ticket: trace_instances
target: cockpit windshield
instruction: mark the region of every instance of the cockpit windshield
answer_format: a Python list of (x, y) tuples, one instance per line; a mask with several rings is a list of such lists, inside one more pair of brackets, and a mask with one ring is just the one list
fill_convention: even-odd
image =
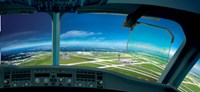
[[(108, 70), (122, 74), (127, 75), (134, 78), (155, 82), (157, 81), (168, 63), (173, 54), (180, 45), (184, 38), (177, 37), (175, 41), (173, 36), (170, 28), (161, 26), (162, 25), (157, 26), (156, 23), (164, 23), (165, 19), (155, 19), (143, 17), (138, 20), (138, 22), (132, 29), (128, 28), (124, 28), (122, 25), (127, 17), (123, 15), (105, 14), (78, 14), (68, 13), (63, 15), (60, 20), (61, 27), (60, 28), (60, 55), (59, 60), (60, 66), (69, 66), (90, 67)], [(2, 30), (0, 38), (1, 46), (1, 63), (9, 65), (29, 66), (48, 65), (52, 65), (52, 42), (51, 33), (52, 29), (51, 23), (51, 19), (48, 14), (42, 13), (36, 13), (38, 14), (26, 15), (2, 15)]]

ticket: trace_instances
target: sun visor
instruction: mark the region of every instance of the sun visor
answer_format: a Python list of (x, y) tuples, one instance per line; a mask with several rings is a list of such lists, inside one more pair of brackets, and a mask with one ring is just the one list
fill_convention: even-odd
[(128, 16), (127, 16), (125, 21), (123, 25), (123, 27), (125, 27), (132, 28), (139, 18), (142, 16), (148, 11), (149, 7), (147, 6), (142, 5), (139, 7), (134, 11), (128, 14)]

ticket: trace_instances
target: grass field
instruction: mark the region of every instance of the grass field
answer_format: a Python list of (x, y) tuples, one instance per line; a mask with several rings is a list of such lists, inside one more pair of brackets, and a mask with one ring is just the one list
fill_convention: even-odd
[(82, 57), (70, 56), (69, 55), (70, 59), (62, 59), (61, 57), (60, 62), (60, 64), (65, 64), (74, 63), (81, 62), (90, 61), (94, 59), (81, 58)]
[(179, 87), (179, 91), (180, 90), (184, 92), (186, 91), (187, 92), (199, 92), (200, 90), (200, 85), (198, 85), (194, 82), (196, 82), (200, 83), (200, 78), (195, 77), (191, 74), (189, 73), (185, 78)]
[(50, 55), (46, 55), (44, 56), (36, 57), (31, 60), (31, 61), (22, 63), (19, 65), (24, 66), (31, 66), (44, 65), (52, 65), (52, 56)]
[(77, 66), (90, 67), (99, 67), (103, 66), (98, 64), (92, 63), (86, 63), (84, 64), (79, 64), (75, 66)]
[(128, 71), (116, 68), (107, 68), (107, 70), (109, 70), (114, 71), (119, 73), (124, 74), (131, 77), (145, 80), (152, 81), (157, 81), (154, 79), (150, 78), (146, 76), (144, 76), (140, 74), (133, 72)]
[(160, 72), (160, 74), (163, 70), (152, 64), (142, 64), (138, 66), (144, 67), (150, 70), (157, 71), (155, 72)]
[[(62, 52), (60, 56), (60, 65), (73, 66), (77, 66), (90, 67), (99, 68), (116, 72), (135, 78), (149, 81), (154, 82), (156, 82), (163, 71), (167, 63), (167, 60), (150, 55), (146, 55), (136, 54), (132, 53), (131, 55), (127, 53), (120, 53), (120, 62), (119, 60), (118, 53), (116, 52), (109, 53), (107, 52), (97, 52), (85, 53), (67, 52)], [(21, 63), (20, 65), (25, 66), (47, 65), (52, 65), (52, 58), (51, 54), (39, 53), (37, 53), (38, 56), (33, 58), (28, 62)], [(192, 92), (191, 89), (195, 92), (198, 92), (200, 89), (200, 87), (192, 84), (194, 83), (193, 80), (194, 80), (198, 81), (200, 84), (200, 79), (192, 76), (188, 76), (190, 77), (186, 77), (184, 81), (185, 83), (179, 87), (179, 90), (187, 92)], [(132, 61), (121, 62), (127, 59)]]
[(200, 91), (200, 87), (196, 85), (183, 83), (183, 84), (180, 85), (179, 90), (180, 90), (184, 92), (186, 91), (187, 92), (199, 92)]
[[(49, 53), (49, 55), (42, 56), (34, 58), (30, 61), (28, 62), (22, 63), (19, 65), (26, 66), (31, 66), (35, 65), (33, 66), (38, 65), (52, 65), (52, 57)], [(60, 64), (65, 64), (74, 63), (87, 61), (91, 61), (92, 59), (83, 58), (74, 56), (70, 56), (70, 59), (62, 59), (61, 57), (60, 62)]]
[(132, 66), (134, 65), (128, 65), (123, 67), (126, 68), (133, 70), (138, 71), (142, 73), (143, 73), (154, 76), (155, 77), (159, 77), (160, 75), (150, 69), (149, 69), (145, 67), (141, 67), (139, 64), (138, 66), (136, 65)]

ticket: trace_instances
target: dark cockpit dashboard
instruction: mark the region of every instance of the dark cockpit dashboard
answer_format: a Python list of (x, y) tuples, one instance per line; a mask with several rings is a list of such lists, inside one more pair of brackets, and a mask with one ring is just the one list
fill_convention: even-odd
[(76, 67), (54, 66), (43, 66), (31, 67), (5, 66), (1, 66), (0, 69), (0, 91), (13, 91), (17, 90), (22, 91), (26, 90), (35, 91), (39, 91), (42, 89), (58, 91), (64, 92), (65, 91), (75, 91), (104, 92), (148, 92), (177, 92), (177, 90), (167, 85), (165, 85), (157, 83), (153, 83), (145, 81), (134, 79), (130, 77), (104, 70), (80, 67)]

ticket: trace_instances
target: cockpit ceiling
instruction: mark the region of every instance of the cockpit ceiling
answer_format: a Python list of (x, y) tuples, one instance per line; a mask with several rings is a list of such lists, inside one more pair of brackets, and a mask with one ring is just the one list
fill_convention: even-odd
[(200, 5), (199, 7), (200, 1), (198, 0), (191, 0), (193, 1), (189, 0), (108, 0), (107, 4), (132, 4), (147, 5), (158, 6), (170, 8), (174, 8), (175, 9), (187, 11), (200, 14)]
[[(178, 2), (174, 0), (155, 0), (151, 1), (147, 0), (86, 0), (88, 1), (82, 0), (66, 0), (68, 1), (60, 0), (48, 0), (44, 1), (36, 0), (2, 0), (0, 2), (0, 14), (5, 14), (14, 12), (17, 13), (30, 13), (43, 11), (47, 12), (50, 11), (50, 6), (57, 4), (54, 10), (58, 9), (56, 8), (62, 9), (58, 11), (65, 12), (69, 12), (86, 13), (90, 12), (111, 13), (118, 13), (127, 14), (132, 12), (142, 5), (158, 6), (162, 7), (173, 8), (175, 9), (187, 11), (200, 14), (200, 7), (199, 5), (200, 1), (198, 0), (191, 1), (185, 0), (180, 1), (182, 2)], [(43, 3), (44, 5), (39, 4), (39, 2)], [(45, 6), (49, 6), (47, 10)], [(45, 5), (48, 4), (45, 2), (48, 2), (49, 5)], [(53, 5), (52, 3), (53, 1)], [(63, 8), (62, 6), (63, 4)]]

